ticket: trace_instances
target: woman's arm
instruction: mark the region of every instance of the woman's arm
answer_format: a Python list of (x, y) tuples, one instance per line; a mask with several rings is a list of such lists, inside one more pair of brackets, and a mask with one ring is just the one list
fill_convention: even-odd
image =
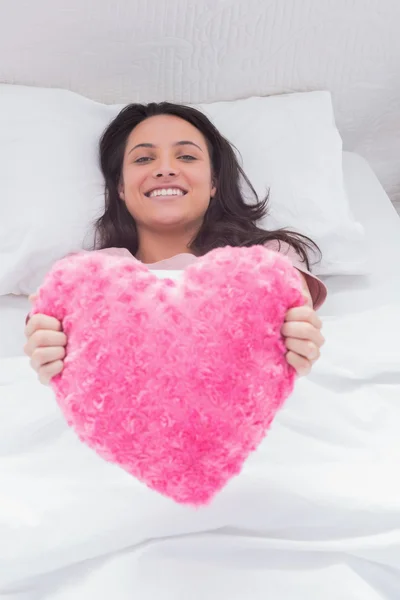
[(300, 276), (302, 281), (304, 295), (306, 299), (306, 305), (312, 307), (310, 308), (314, 308), (312, 296), (310, 290), (308, 286), (307, 280), (305, 276), (300, 270), (296, 269)]

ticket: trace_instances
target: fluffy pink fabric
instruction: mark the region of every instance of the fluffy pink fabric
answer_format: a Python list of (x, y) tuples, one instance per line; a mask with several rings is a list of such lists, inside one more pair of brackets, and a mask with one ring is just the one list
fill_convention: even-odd
[(207, 503), (242, 467), (245, 460), (263, 439), (276, 412), (293, 389), (295, 373), (285, 359), (285, 347), (280, 332), (287, 309), (303, 304), (300, 277), (287, 258), (260, 246), (249, 248), (224, 248), (214, 250), (186, 269), (182, 281), (158, 279), (148, 268), (133, 258), (120, 258), (96, 252), (73, 255), (58, 262), (47, 276), (38, 294), (33, 313), (41, 312), (62, 320), (68, 343), (64, 371), (52, 382), (60, 408), (80, 439), (105, 459), (116, 463), (150, 487), (178, 502), (199, 505)]

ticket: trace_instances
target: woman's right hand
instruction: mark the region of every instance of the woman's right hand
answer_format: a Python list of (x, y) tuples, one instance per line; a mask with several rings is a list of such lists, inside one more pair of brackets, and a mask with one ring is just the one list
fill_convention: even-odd
[(67, 343), (67, 337), (62, 331), (62, 326), (61, 322), (54, 318), (43, 314), (35, 314), (28, 320), (25, 330), (25, 334), (27, 341), (24, 347), (24, 352), (31, 358), (30, 363), (32, 367), (38, 374), (40, 382), (45, 385), (49, 384), (51, 379), (62, 371), (64, 366), (63, 360), (65, 356), (65, 347)]

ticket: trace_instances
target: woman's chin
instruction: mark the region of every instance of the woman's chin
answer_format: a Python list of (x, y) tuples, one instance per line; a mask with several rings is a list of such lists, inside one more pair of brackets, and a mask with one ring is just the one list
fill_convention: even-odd
[(190, 224), (191, 220), (188, 216), (181, 213), (180, 214), (176, 214), (170, 213), (172, 214), (158, 215), (153, 221), (153, 228), (175, 228), (180, 226), (184, 226)]

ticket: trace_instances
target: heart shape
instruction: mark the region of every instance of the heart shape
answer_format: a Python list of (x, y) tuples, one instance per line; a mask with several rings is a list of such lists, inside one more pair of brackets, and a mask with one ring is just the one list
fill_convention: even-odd
[(280, 332), (287, 309), (304, 304), (300, 277), (286, 257), (259, 246), (248, 248), (219, 248), (198, 259), (183, 272), (182, 280), (160, 279), (134, 258), (118, 257), (96, 252), (72, 255), (56, 263), (38, 292), (33, 313), (41, 312), (61, 320), (68, 340), (63, 372), (52, 381), (58, 403), (69, 425), (73, 427), (80, 439), (105, 459), (116, 463), (150, 487), (178, 502), (198, 505), (207, 503), (242, 467), (245, 460), (264, 438), (276, 412), (293, 389), (295, 373), (285, 359), (286, 348)]

